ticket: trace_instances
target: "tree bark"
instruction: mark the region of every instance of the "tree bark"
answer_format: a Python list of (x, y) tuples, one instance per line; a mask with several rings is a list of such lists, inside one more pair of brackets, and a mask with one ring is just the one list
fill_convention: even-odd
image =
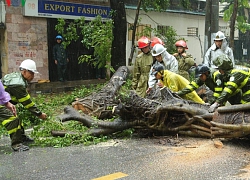
[(135, 37), (137, 25), (139, 14), (140, 9), (142, 0), (139, 0), (138, 3), (137, 7), (136, 14), (133, 26), (132, 37), (132, 41), (131, 50), (129, 58), (129, 65), (131, 65), (134, 53), (135, 47)]
[(234, 49), (234, 37), (235, 27), (235, 23), (237, 15), (238, 9), (238, 0), (234, 0), (234, 4), (233, 11), (232, 15), (230, 19), (230, 42), (229, 44), (232, 49), (233, 51)]
[(125, 9), (124, 0), (110, 0), (110, 6), (111, 8), (114, 12), (113, 16), (112, 16), (114, 23), (113, 33), (114, 37), (112, 44), (111, 55), (111, 66), (116, 70), (121, 66), (126, 66), (126, 40), (127, 26), (126, 13)]
[[(220, 107), (213, 113), (208, 112), (209, 106), (182, 99), (173, 93), (166, 87), (156, 90), (154, 95), (155, 99), (143, 98), (139, 96), (133, 91), (120, 92), (121, 87), (128, 76), (128, 68), (124, 66), (125, 67), (120, 67), (107, 84), (100, 91), (83, 98), (80, 98), (72, 103), (72, 107), (67, 106), (64, 110), (64, 114), (59, 116), (59, 119), (63, 122), (73, 120), (81, 122), (85, 126), (89, 128), (88, 134), (96, 136), (105, 135), (131, 128), (136, 128), (145, 129), (163, 134), (182, 134), (191, 136), (212, 138), (221, 137), (227, 138), (248, 136), (250, 133), (250, 114), (249, 109), (250, 105), (234, 105), (227, 107)], [(51, 133), (56, 136), (62, 136), (67, 133), (65, 132), (52, 131)], [(113, 121), (104, 121), (100, 119), (108, 119), (115, 116), (117, 118)], [(91, 116), (96, 116), (100, 120), (94, 120)], [(84, 113), (82, 114), (78, 111), (80, 110)]]

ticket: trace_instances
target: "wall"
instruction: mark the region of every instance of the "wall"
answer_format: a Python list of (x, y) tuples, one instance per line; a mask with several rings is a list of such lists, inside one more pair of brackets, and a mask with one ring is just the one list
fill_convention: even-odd
[(6, 29), (4, 33), (3, 44), (6, 48), (1, 48), (2, 62), (3, 66), (2, 68), (3, 74), (10, 73), (15, 71), (19, 71), (19, 66), (21, 62), (25, 59), (33, 59), (36, 63), (37, 69), (40, 73), (35, 75), (34, 81), (37, 81), (39, 79), (48, 79), (48, 55), (47, 50), (48, 52), (47, 45), (47, 22), (45, 18), (27, 17), (22, 16), (22, 6), (17, 7), (11, 6), (6, 8)]

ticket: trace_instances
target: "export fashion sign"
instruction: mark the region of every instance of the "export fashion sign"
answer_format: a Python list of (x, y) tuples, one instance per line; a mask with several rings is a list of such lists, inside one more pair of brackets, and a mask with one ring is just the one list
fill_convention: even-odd
[(99, 15), (103, 18), (109, 18), (110, 8), (111, 7), (103, 6), (92, 5), (86, 4), (82, 4), (70, 3), (53, 1), (39, 0), (26, 0), (26, 2), (24, 8), (24, 16), (34, 16), (50, 18), (61, 18), (72, 19), (76, 19), (84, 15), (85, 19), (92, 19)]

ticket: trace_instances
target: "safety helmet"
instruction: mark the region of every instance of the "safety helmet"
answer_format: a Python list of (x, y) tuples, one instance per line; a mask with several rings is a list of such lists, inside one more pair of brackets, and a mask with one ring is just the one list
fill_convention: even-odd
[(154, 45), (158, 44), (162, 44), (164, 46), (165, 45), (163, 41), (159, 38), (157, 37), (153, 37), (151, 40), (151, 45), (150, 43), (152, 49), (154, 46)]
[(176, 42), (175, 45), (177, 47), (184, 47), (182, 48), (188, 49), (186, 42), (184, 40), (180, 40)]
[(138, 40), (138, 48), (141, 49), (146, 47), (150, 45), (150, 41), (147, 37), (143, 36)]
[(166, 49), (167, 48), (163, 48), (165, 47), (161, 44), (157, 44), (153, 47), (152, 52), (152, 56), (157, 56), (163, 53)]
[(213, 64), (219, 68), (217, 69), (220, 69), (226, 71), (233, 69), (233, 65), (232, 61), (227, 55), (223, 54), (219, 56), (213, 60)]
[(63, 39), (61, 35), (57, 35), (56, 38), (57, 39), (61, 39), (62, 40)]
[(163, 65), (159, 64), (158, 65), (154, 65), (152, 71), (151, 75), (156, 75), (159, 71), (162, 75), (164, 70), (164, 69)]
[(195, 72), (195, 77), (197, 78), (201, 76), (203, 74), (207, 72), (210, 72), (210, 70), (208, 66), (203, 64), (200, 64), (196, 67)]
[(37, 69), (36, 68), (36, 64), (33, 60), (29, 59), (27, 59), (23, 61), (22, 62), (19, 67), (21, 71), (22, 70), (26, 70), (30, 71), (34, 73), (38, 73)]
[(226, 38), (223, 32), (219, 31), (218, 31), (215, 36), (214, 41), (219, 40), (217, 41), (222, 40)]

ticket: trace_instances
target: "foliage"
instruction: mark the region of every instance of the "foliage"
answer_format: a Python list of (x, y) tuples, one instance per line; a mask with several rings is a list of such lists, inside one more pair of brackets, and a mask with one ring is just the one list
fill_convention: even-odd
[(77, 24), (76, 24), (73, 22), (69, 23), (66, 27), (66, 21), (64, 19), (60, 18), (58, 19), (58, 23), (55, 27), (55, 29), (58, 33), (58, 34), (62, 35), (63, 39), (62, 45), (63, 44), (65, 48), (69, 45), (70, 45), (72, 41), (78, 41), (76, 40), (80, 37), (77, 34)]
[[(76, 98), (83, 97), (87, 96), (94, 91), (97, 91), (103, 87), (103, 84), (100, 84), (96, 86), (91, 86), (88, 88), (84, 86), (78, 88), (71, 92), (58, 94), (40, 94), (36, 96), (32, 97), (32, 99), (42, 111), (46, 113), (48, 117), (45, 121), (41, 120), (34, 116), (27, 110), (21, 105), (17, 105), (18, 114), (19, 118), (23, 120), (25, 129), (34, 127), (32, 128), (35, 129), (31, 132), (31, 136), (35, 139), (35, 143), (31, 146), (43, 146), (62, 147), (69, 146), (73, 144), (80, 144), (87, 145), (96, 144), (100, 142), (104, 142), (113, 137), (121, 137), (126, 138), (131, 136), (133, 132), (133, 129), (126, 130), (119, 133), (116, 133), (111, 136), (106, 136), (96, 137), (90, 136), (87, 132), (88, 128), (84, 126), (80, 123), (75, 121), (71, 121), (63, 123), (56, 117), (63, 112), (63, 108), (67, 105), (70, 105)], [(52, 130), (57, 130), (70, 132), (64, 137), (54, 137), (50, 134)], [(6, 129), (2, 126), (0, 126), (0, 135), (7, 135)], [(130, 86), (128, 83), (124, 88), (129, 88)], [(115, 117), (111, 119), (108, 119), (108, 121), (113, 121)]]
[[(146, 12), (150, 10), (152, 10), (162, 12), (169, 8), (169, 7), (171, 4), (172, 3), (171, 0), (159, 0), (155, 1), (149, 0), (143, 0), (141, 5), (142, 9)], [(189, 9), (191, 4), (190, 1), (191, 0), (180, 0), (179, 6), (181, 6), (186, 9)]]
[[(92, 63), (93, 65), (98, 67), (98, 68), (108, 66), (107, 62), (111, 62), (111, 50), (113, 38), (112, 30), (113, 28), (113, 22), (112, 20), (108, 20), (104, 22), (102, 20), (101, 16), (97, 16), (94, 20), (89, 22), (88, 25), (82, 26), (80, 27), (82, 36), (82, 40), (81, 42), (88, 48), (94, 47), (94, 59), (92, 59)], [(79, 62), (83, 62), (87, 61), (87, 62), (91, 59), (86, 59), (83, 57), (79, 57)]]
[(109, 20), (103, 21), (101, 16), (99, 14), (95, 19), (89, 22), (85, 21), (84, 17), (79, 18), (68, 24), (65, 23), (66, 20), (62, 19), (63, 18), (58, 19), (58, 23), (55, 28), (59, 33), (63, 35), (64, 39), (63, 43), (64, 43), (65, 47), (73, 41), (80, 40), (84, 47), (91, 49), (93, 48), (94, 52), (93, 56), (91, 55), (81, 55), (78, 59), (80, 63), (86, 62), (99, 68), (103, 67), (110, 68), (109, 63), (111, 60), (111, 50), (113, 38), (112, 30), (113, 28), (113, 21)]
[(143, 10), (147, 12), (150, 8), (151, 9), (158, 11), (162, 11), (166, 10), (169, 6), (170, 4), (170, 0), (161, 0), (155, 1), (147, 0), (143, 0), (142, 2), (142, 6), (141, 4)]
[[(244, 33), (248, 30), (250, 30), (250, 25), (247, 20), (248, 19), (245, 14), (239, 13), (239, 11), (250, 8), (250, 6), (248, 2), (248, 0), (239, 0), (238, 3), (239, 3), (238, 10), (238, 14), (236, 20), (236, 28), (240, 30), (243, 34)], [(221, 0), (222, 3), (225, 2), (229, 3), (229, 5), (225, 7), (224, 11), (223, 9), (224, 14), (223, 19), (226, 21), (230, 21), (234, 7), (234, 1), (232, 0)]]

